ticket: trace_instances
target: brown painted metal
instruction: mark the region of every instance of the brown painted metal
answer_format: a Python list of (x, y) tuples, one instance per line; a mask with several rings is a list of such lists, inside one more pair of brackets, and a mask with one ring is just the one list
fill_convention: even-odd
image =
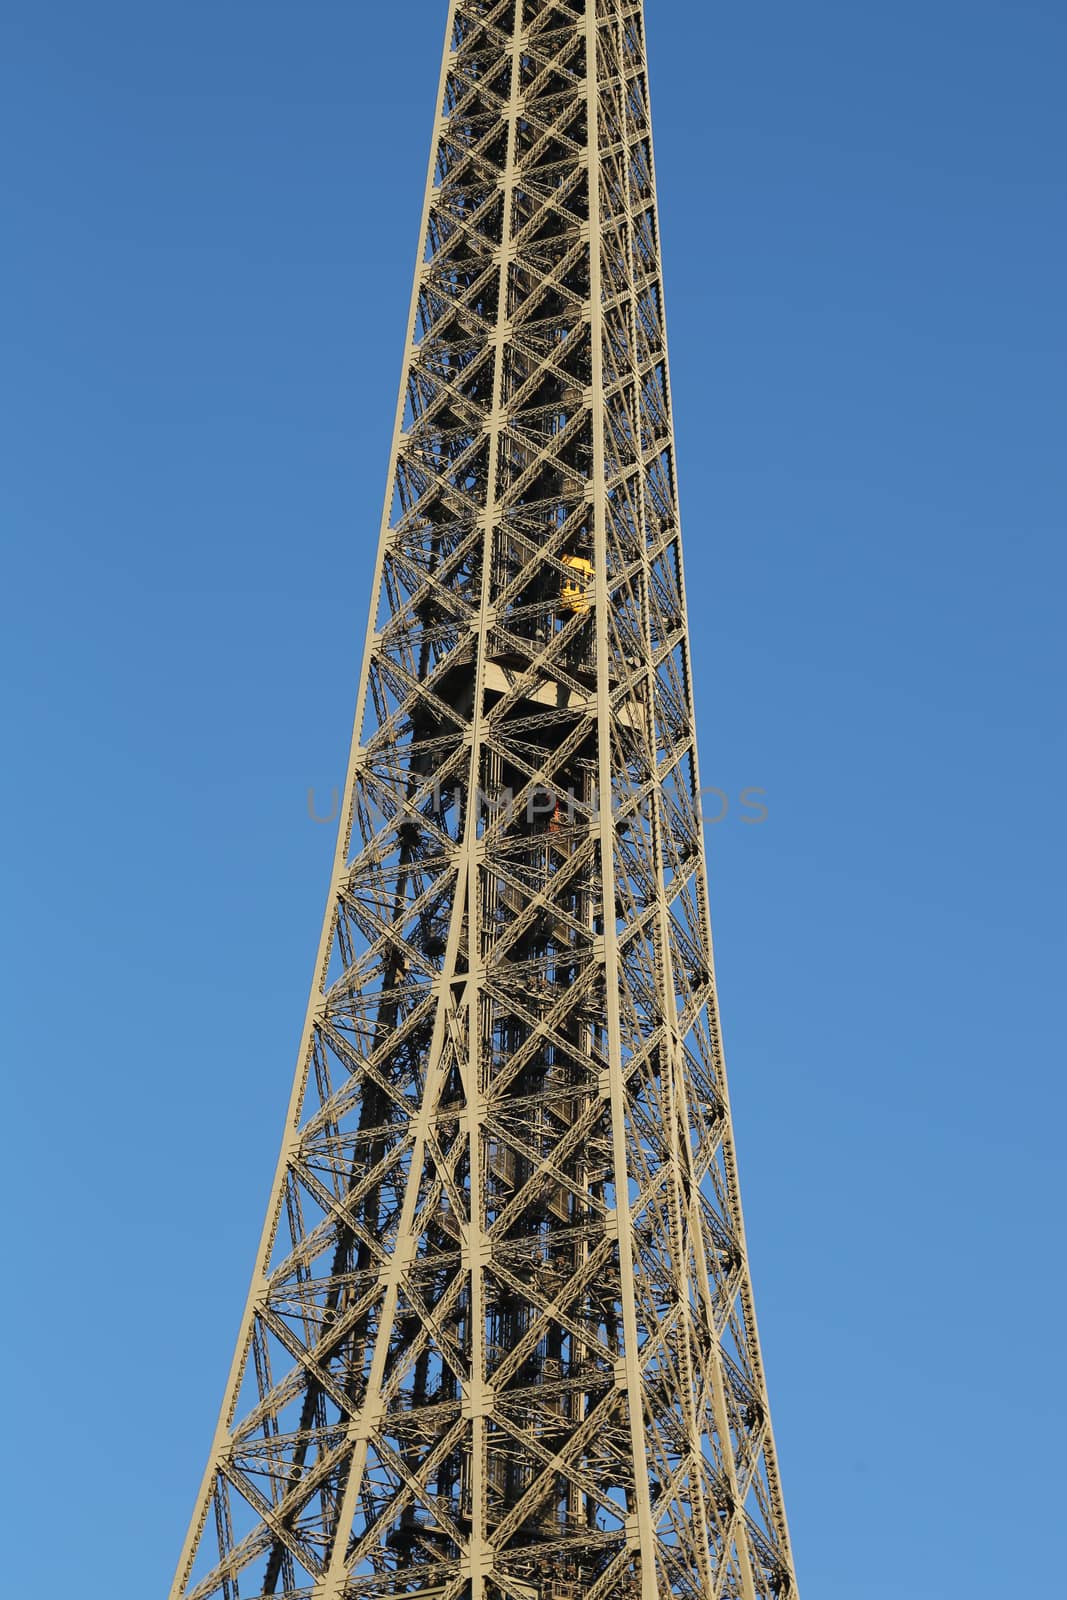
[(272, 1200), (210, 1458), (171, 1600), (386, 1600), (640, 1600), (796, 1597), (748, 1273), (713, 974), (675, 474), (642, 6), (625, 0), (452, 0), (435, 135), (352, 754), (325, 925)]

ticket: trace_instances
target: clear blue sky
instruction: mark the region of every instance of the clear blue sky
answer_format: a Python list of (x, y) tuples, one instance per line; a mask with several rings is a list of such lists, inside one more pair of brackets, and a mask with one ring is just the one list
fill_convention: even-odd
[[(706, 781), (768, 790), (768, 822), (746, 828), (733, 815), (710, 833), (717, 951), (757, 1291), (802, 1586), (808, 1600), (998, 1600), (1056, 1588), (1063, 1506), (1064, 730), (1067, 9), (1060, 0), (766, 0), (760, 5), (651, 0), (648, 7), (698, 705)], [(4, 1034), (8, 1217), (4, 1300), (6, 1592), (142, 1600), (165, 1593), (208, 1445), (273, 1168), (325, 891), (332, 832), (307, 820), (306, 793), (341, 781), (384, 480), (445, 4), (388, 2), (374, 19), (359, 0), (5, 0), (0, 6), (0, 522), (4, 543)]]

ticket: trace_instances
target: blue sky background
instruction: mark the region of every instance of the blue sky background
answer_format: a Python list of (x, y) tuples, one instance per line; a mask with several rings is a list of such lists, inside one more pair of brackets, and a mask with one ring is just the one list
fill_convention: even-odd
[[(1063, 1501), (1064, 687), (1067, 11), (1060, 0), (815, 0), (744, 5), (650, 1), (648, 16), (704, 781), (768, 790), (769, 821), (745, 828), (733, 814), (710, 833), (717, 952), (757, 1293), (803, 1593), (811, 1600), (998, 1600), (1054, 1587)], [(5, 1591), (134, 1600), (165, 1594), (214, 1423), (277, 1148), (326, 887), (333, 831), (308, 821), (306, 794), (341, 782), (384, 481), (445, 7), (441, 0), (368, 8), (355, 0), (3, 0), (0, 4), (0, 525), (3, 535), (5, 1189)]]

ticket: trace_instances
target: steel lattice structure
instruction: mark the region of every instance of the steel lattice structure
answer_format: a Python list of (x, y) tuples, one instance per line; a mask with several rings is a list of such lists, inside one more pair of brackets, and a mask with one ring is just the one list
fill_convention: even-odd
[(642, 9), (634, 0), (452, 0), (411, 318), (350, 765), (330, 897), (279, 1166), (223, 1409), (171, 1600), (387, 1600), (640, 1600), (796, 1597), (749, 1281), (713, 976), (675, 475)]

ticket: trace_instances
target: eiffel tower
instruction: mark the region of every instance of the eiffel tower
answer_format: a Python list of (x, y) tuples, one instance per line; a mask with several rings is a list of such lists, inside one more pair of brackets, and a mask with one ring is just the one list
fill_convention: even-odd
[(699, 1600), (784, 1600), (797, 1595), (749, 1279), (713, 971), (677, 501), (643, 19), (639, 0), (451, 0), (401, 389), (335, 865), (283, 1143), (233, 1365), (171, 1600)]

